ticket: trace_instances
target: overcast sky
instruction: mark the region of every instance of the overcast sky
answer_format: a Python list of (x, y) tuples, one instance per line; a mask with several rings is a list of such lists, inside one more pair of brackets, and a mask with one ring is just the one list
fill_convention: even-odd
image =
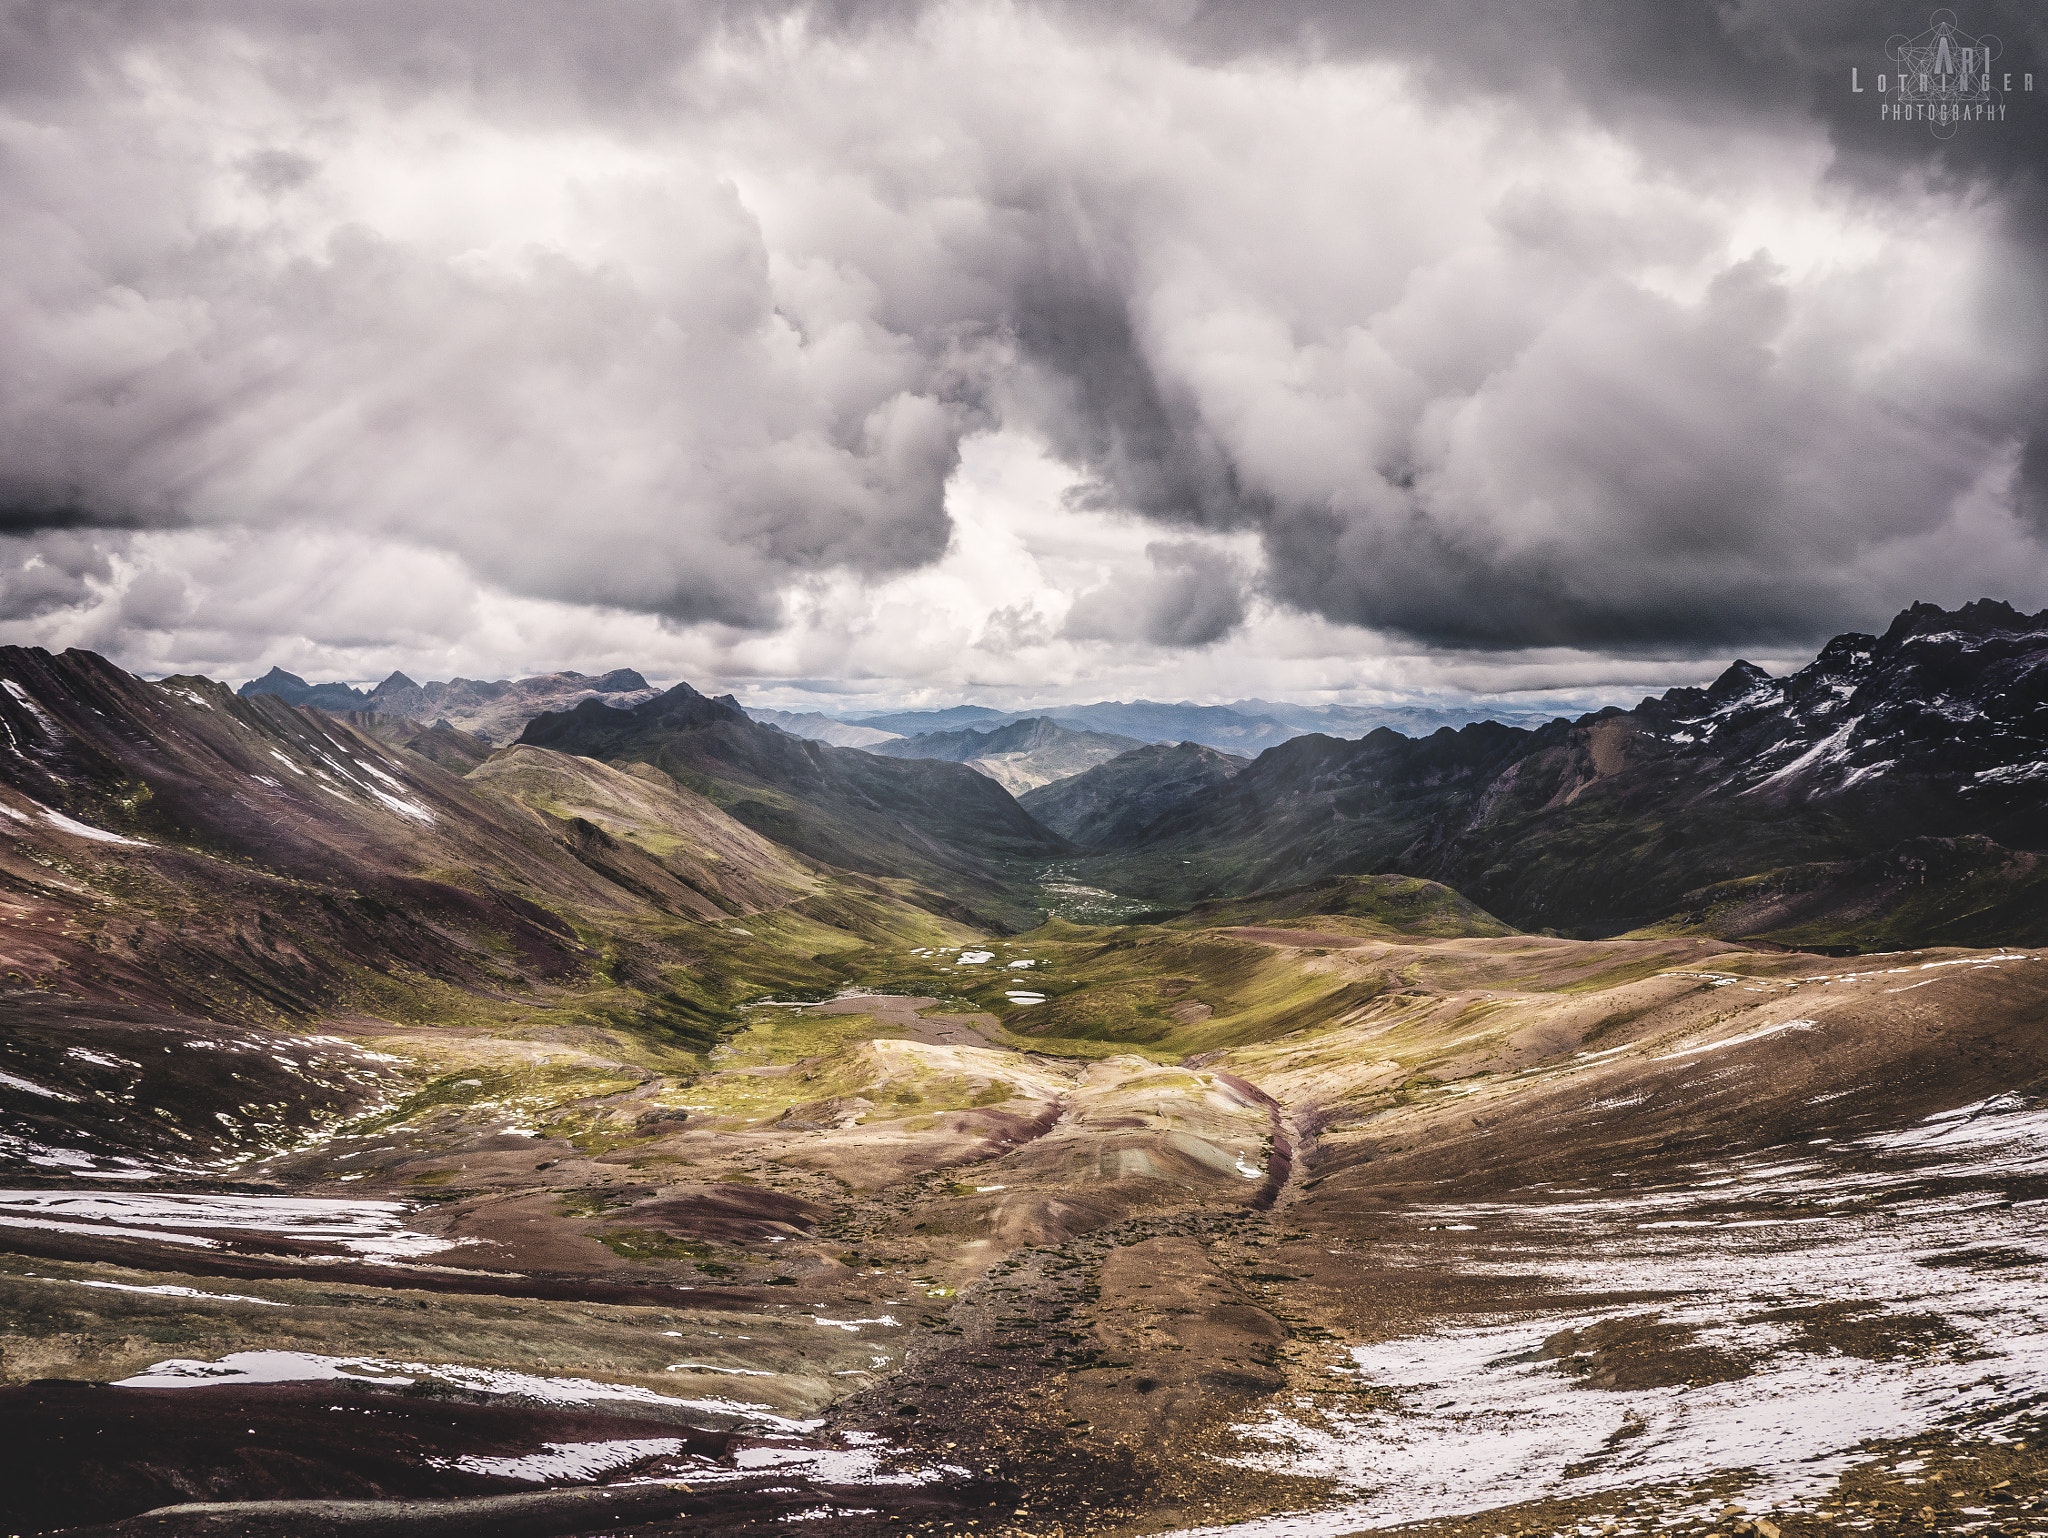
[(2048, 605), (2048, 12), (2026, 3), (1958, 12), (2014, 75), (2005, 120), (1934, 133), (1878, 118), (1887, 35), (1926, 31), (1927, 9), (1814, 0), (1712, 3), (1309, 3), (688, 5), (680, 0), (0, 1), (0, 642), (93, 648), (136, 670), (247, 678), (275, 663), (317, 680), (633, 667), (766, 703), (834, 708), (1117, 697), (1357, 699), (1518, 690), (1591, 701), (1708, 676), (1738, 653), (1780, 669), (1918, 599)]

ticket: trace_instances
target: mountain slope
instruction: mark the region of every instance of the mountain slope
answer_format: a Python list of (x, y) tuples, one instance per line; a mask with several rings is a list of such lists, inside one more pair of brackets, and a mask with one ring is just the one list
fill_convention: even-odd
[(1088, 864), (1083, 877), (1148, 900), (1176, 903), (1279, 886), (1338, 872), (1398, 872), (1440, 879), (1517, 926), (1600, 935), (1664, 921), (1685, 907), (1688, 892), (1790, 866), (1862, 861), (1908, 839), (1982, 837), (2021, 851), (2048, 845), (2048, 619), (1985, 601), (1952, 613), (1925, 604), (1901, 614), (1884, 636), (1846, 635), (1831, 642), (1808, 668), (1781, 680), (1739, 661), (1708, 689), (1689, 689), (1531, 732), (1487, 722), (1415, 741), (1384, 730), (1355, 743), (1309, 735), (1270, 750), (1219, 792), (1189, 796), (1163, 814), (1136, 848)]
[(1212, 794), (1251, 762), (1195, 742), (1142, 746), (1099, 764), (1079, 775), (1029, 791), (1019, 800), (1038, 820), (1083, 848), (1111, 848), (1137, 840), (1150, 823), (1171, 807)]
[(900, 760), (797, 738), (751, 721), (731, 699), (710, 699), (682, 683), (656, 699), (622, 712), (590, 700), (569, 712), (545, 715), (528, 724), (520, 743), (604, 760), (649, 763), (706, 796), (736, 819), (783, 846), (843, 869), (902, 883), (904, 895), (937, 911), (1003, 928), (1028, 927), (1038, 920), (1027, 871), (1014, 866), (1071, 852), (1065, 840), (1039, 825), (996, 782), (960, 764), (918, 759)]
[(405, 717), (382, 714), (368, 710), (352, 709), (344, 711), (329, 711), (356, 730), (385, 743), (411, 751), (456, 775), (464, 775), (488, 759), (493, 751), (486, 741), (440, 720), (431, 727)]
[(998, 781), (1014, 795), (1073, 776), (1144, 744), (1131, 738), (1096, 732), (1075, 730), (1044, 716), (1024, 719), (984, 732), (969, 728), (954, 732), (936, 732), (867, 745), (866, 751), (888, 757), (934, 759), (962, 763)]
[(660, 906), (707, 920), (783, 907), (817, 889), (816, 875), (792, 856), (653, 767), (643, 764), (624, 771), (587, 759), (520, 744), (502, 751), (466, 775), (466, 783), (483, 795), (523, 809), (573, 841), (580, 858), (618, 885), (638, 892)]
[[(702, 932), (707, 921), (799, 911), (803, 961), (832, 947), (826, 930), (901, 934), (907, 909), (889, 893), (795, 859), (687, 790), (533, 749), (500, 756), (474, 783), (318, 711), (192, 677), (145, 683), (89, 653), (0, 648), (0, 899), (11, 905), (0, 976), (65, 999), (275, 1026), (357, 1009), (417, 1020), (537, 997), (537, 990), (629, 985), (620, 1016), (683, 1031), (694, 1051), (729, 1010), (725, 981), (707, 993), (689, 969), (728, 943)], [(774, 985), (787, 958), (763, 955), (754, 987), (730, 980), (744, 997)]]

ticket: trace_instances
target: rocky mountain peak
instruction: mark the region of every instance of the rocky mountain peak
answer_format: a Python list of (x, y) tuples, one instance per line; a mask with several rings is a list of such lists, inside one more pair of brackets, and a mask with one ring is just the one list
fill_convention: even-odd
[(1726, 704), (1773, 682), (1772, 677), (1759, 666), (1738, 658), (1706, 690), (1709, 699), (1717, 705)]
[(259, 679), (249, 681), (237, 692), (244, 697), (259, 693), (284, 693), (288, 691), (305, 691), (313, 687), (305, 680), (274, 665), (271, 669)]

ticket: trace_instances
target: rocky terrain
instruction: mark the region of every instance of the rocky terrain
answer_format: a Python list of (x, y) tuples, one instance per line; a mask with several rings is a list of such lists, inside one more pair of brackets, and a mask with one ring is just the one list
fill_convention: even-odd
[[(776, 1533), (1641, 1535), (2048, 1532), (2048, 1315), (2037, 1273), (2048, 1260), (2048, 955), (2025, 932), (2035, 621), (1978, 608), (1913, 616), (1787, 681), (1754, 676), (1532, 734), (1492, 725), (1405, 743), (1304, 738), (1247, 763), (1192, 744), (1138, 749), (1019, 801), (963, 764), (880, 757), (788, 735), (684, 686), (624, 710), (594, 700), (535, 719), (510, 749), (381, 711), (341, 716), (193, 678), (144, 683), (87, 654), (0, 650), (0, 1419), (15, 1459), (0, 1496), (6, 1532), (107, 1535)], [(1533, 862), (1485, 889), (1598, 911), (1677, 887), (1686, 905), (1633, 934), (1561, 936), (1405, 861), (1376, 872), (1317, 869), (1319, 854), (1399, 828), (1447, 861)], [(1852, 903), (1879, 943), (1830, 956), (1740, 928), (1840, 923)]]

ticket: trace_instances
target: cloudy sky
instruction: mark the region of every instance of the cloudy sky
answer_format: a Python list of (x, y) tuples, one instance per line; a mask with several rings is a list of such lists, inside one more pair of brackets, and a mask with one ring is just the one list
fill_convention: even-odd
[(1958, 13), (2014, 76), (2005, 120), (1934, 134), (1878, 118), (1887, 36), (1927, 30), (1927, 9), (1820, 0), (1483, 4), (1476, 0), (744, 5), (564, 0), (0, 0), (0, 642), (93, 648), (136, 670), (248, 678), (275, 662), (311, 678), (482, 676), (622, 665), (799, 708), (1129, 697), (1372, 699), (1472, 692), (1593, 701), (1708, 676), (1738, 653), (1779, 668), (1918, 599), (2048, 605), (2048, 12), (2017, 2)]

